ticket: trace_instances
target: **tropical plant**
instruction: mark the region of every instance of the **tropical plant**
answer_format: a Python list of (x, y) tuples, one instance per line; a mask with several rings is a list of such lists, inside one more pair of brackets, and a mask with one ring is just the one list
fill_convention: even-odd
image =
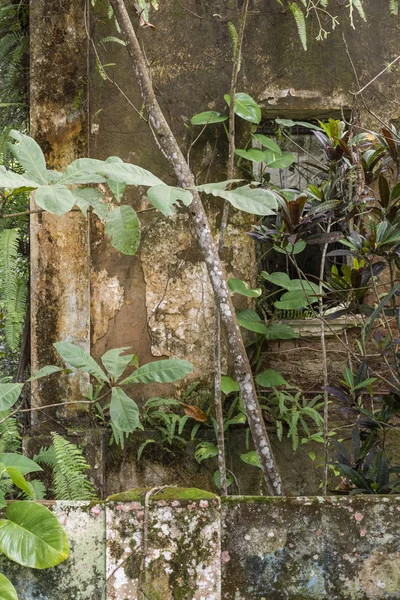
[(93, 500), (97, 498), (93, 483), (87, 478), (86, 471), (90, 468), (86, 461), (80, 448), (53, 431), (52, 435), (53, 443), (49, 447), (43, 448), (32, 458), (36, 462), (51, 468), (53, 479), (53, 493), (56, 500)]

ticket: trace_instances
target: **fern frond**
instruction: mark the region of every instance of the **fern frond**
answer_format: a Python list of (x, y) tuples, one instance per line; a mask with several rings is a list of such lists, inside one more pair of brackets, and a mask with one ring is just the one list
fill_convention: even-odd
[(304, 50), (307, 51), (307, 37), (305, 17), (303, 12), (296, 2), (290, 2), (289, 7), (294, 17), (298, 31), (299, 36)]
[(53, 473), (53, 484), (55, 497), (59, 500), (92, 500), (96, 499), (96, 495), (94, 486), (89, 480), (85, 472), (90, 468), (85, 459), (80, 448), (76, 445), (70, 442), (57, 433), (52, 433), (53, 444), (47, 448), (42, 448), (38, 454), (33, 459), (40, 464), (44, 464), (50, 467)]
[(354, 8), (356, 9), (360, 17), (365, 21), (366, 21), (366, 17), (363, 6), (362, 1), (363, 0), (349, 0), (349, 13), (350, 23), (353, 28), (355, 28), (353, 20), (353, 12)]
[[(19, 424), (16, 418), (10, 417), (0, 424), (0, 453), (9, 452), (15, 452), (20, 451), (22, 439), (20, 435)], [(0, 421), (8, 415), (10, 411), (0, 411)]]
[(398, 15), (399, 11), (399, 0), (389, 0), (389, 3), (390, 13), (396, 16)]
[(21, 277), (18, 272), (20, 231), (16, 229), (4, 229), (0, 234), (0, 304), (5, 314), (5, 330), (6, 342), (11, 350), (15, 351), (18, 347), (24, 321), (26, 308), (26, 298), (27, 294), (26, 283)]

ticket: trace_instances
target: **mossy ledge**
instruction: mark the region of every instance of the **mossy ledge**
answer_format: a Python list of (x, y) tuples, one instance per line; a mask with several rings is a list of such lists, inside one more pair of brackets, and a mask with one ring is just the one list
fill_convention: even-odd
[[(161, 500), (170, 501), (174, 500), (183, 501), (218, 500), (219, 498), (216, 494), (195, 488), (169, 487), (153, 495), (151, 499), (153, 501), (157, 501)], [(137, 488), (113, 495), (107, 497), (107, 501), (114, 502), (129, 502), (136, 501), (143, 502), (146, 494), (152, 488)]]

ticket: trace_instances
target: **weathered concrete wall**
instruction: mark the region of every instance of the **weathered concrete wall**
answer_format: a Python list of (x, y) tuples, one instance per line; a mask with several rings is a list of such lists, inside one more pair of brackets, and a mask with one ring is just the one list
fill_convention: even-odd
[[(400, 597), (400, 544), (398, 534), (398, 518), (400, 510), (400, 497), (314, 497), (280, 498), (232, 496), (221, 501), (217, 496), (196, 489), (170, 488), (151, 496), (146, 511), (145, 490), (135, 490), (112, 497), (104, 504), (72, 503), (54, 503), (53, 510), (66, 529), (71, 551), (70, 558), (60, 566), (44, 571), (24, 570), (1, 557), (0, 569), (16, 586), (20, 600), (195, 600), (396, 600)], [(147, 550), (143, 553), (143, 537), (147, 538)]]
[[(64, 169), (71, 161), (88, 154), (87, 133), (87, 123), (88, 119), (86, 97), (87, 77), (87, 38), (84, 23), (84, 3), (71, 0), (35, 0), (30, 6), (31, 48), (31, 134), (41, 146), (51, 169)], [(88, 223), (80, 213), (72, 212), (62, 217), (47, 214), (31, 215), (31, 367), (34, 372), (46, 364), (57, 364), (58, 359), (52, 344), (60, 340), (71, 341), (89, 351), (90, 304), (89, 289), (89, 250)], [(39, 406), (67, 399), (72, 400), (79, 399), (87, 381), (80, 377), (66, 375), (56, 379), (43, 379), (32, 384), (32, 406)], [(49, 427), (54, 427), (54, 422), (49, 420), (49, 413), (34, 412), (33, 422), (42, 422), (42, 430), (47, 420)], [(64, 411), (58, 410), (51, 414), (65, 415)]]

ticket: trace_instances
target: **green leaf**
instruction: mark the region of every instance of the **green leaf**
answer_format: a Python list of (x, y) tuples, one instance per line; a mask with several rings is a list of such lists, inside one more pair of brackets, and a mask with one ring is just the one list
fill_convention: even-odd
[(99, 190), (89, 187), (84, 188), (80, 188), (72, 190), (76, 205), (86, 217), (89, 208), (92, 207), (93, 211), (101, 220), (105, 220), (109, 211), (109, 203), (100, 200), (104, 197)]
[(114, 382), (118, 380), (135, 355), (131, 354), (122, 355), (125, 351), (131, 349), (128, 347), (122, 347), (113, 349), (105, 353), (101, 358), (103, 364), (108, 373)]
[(15, 468), (24, 475), (34, 472), (42, 471), (43, 470), (37, 463), (30, 459), (22, 455), (14, 453), (2, 453), (0, 456), (0, 462), (7, 468)]
[(259, 297), (263, 291), (259, 288), (255, 289), (250, 289), (249, 285), (244, 280), (234, 278), (230, 278), (228, 281), (228, 285), (231, 291), (235, 293), (238, 293), (244, 296), (254, 298)]
[(302, 121), (295, 121), (288, 119), (275, 119), (275, 122), (279, 125), (286, 127), (300, 126), (308, 128), (312, 130), (323, 131), (325, 131), (320, 127), (311, 123)]
[[(261, 110), (259, 106), (252, 97), (245, 93), (236, 93), (235, 96), (234, 113), (243, 119), (252, 123), (258, 124), (261, 120)], [(230, 107), (230, 94), (225, 94), (224, 99)]]
[(274, 302), (275, 307), (281, 310), (293, 310), (297, 309), (304, 308), (318, 301), (318, 299), (315, 295), (313, 291), (309, 290), (301, 290), (303, 289), (293, 289), (287, 292), (282, 295), (279, 301)]
[(213, 443), (209, 442), (202, 442), (198, 444), (195, 450), (194, 457), (197, 462), (200, 463), (204, 460), (214, 457), (218, 455), (218, 448)]
[(399, 4), (398, 0), (389, 0), (390, 12), (393, 15), (397, 16), (399, 13)]
[(258, 187), (251, 184), (239, 187), (234, 190), (225, 190), (222, 186), (223, 183), (228, 184), (228, 182), (220, 182), (217, 184), (207, 184), (200, 186), (196, 186), (198, 190), (212, 195), (216, 197), (220, 197), (230, 202), (236, 208), (245, 212), (253, 214), (266, 216), (273, 215), (278, 206), (275, 197), (271, 191)]
[(28, 379), (26, 380), (29, 382), (37, 380), (43, 377), (45, 377), (57, 372), (61, 372), (64, 370), (63, 369), (57, 366), (53, 365), (46, 365), (46, 366), (42, 368), (34, 374)]
[(238, 392), (240, 388), (238, 384), (235, 380), (228, 376), (222, 376), (221, 379), (221, 391), (226, 395), (233, 392)]
[(261, 271), (261, 276), (266, 280), (275, 285), (283, 288), (288, 290), (292, 289), (292, 281), (287, 273), (281, 272), (276, 272), (269, 274), (265, 271)]
[(294, 246), (290, 243), (289, 243), (283, 248), (276, 245), (274, 245), (274, 249), (276, 252), (281, 253), (287, 255), (291, 255), (291, 254), (295, 255), (300, 253), (306, 248), (307, 244), (302, 240), (300, 240), (294, 244)]
[(174, 207), (178, 202), (182, 202), (185, 206), (189, 206), (193, 199), (192, 193), (188, 190), (183, 189), (162, 184), (151, 187), (148, 191), (147, 195), (151, 203), (166, 216), (173, 215), (175, 211)]
[(128, 185), (143, 186), (150, 187), (163, 184), (161, 180), (150, 172), (136, 165), (129, 163), (109, 161), (107, 160), (101, 163), (101, 166), (95, 171), (104, 177), (107, 181), (110, 180), (117, 182), (124, 183)]
[(307, 51), (307, 41), (306, 24), (304, 14), (301, 8), (297, 4), (296, 2), (289, 2), (289, 8), (293, 15), (295, 20), (298, 31), (299, 36), (304, 50)]
[(269, 168), (274, 168), (283, 169), (288, 167), (295, 162), (296, 158), (295, 154), (291, 153), (285, 153), (280, 156), (276, 154), (266, 153), (267, 155), (265, 161), (266, 166)]
[(105, 230), (110, 239), (114, 248), (126, 255), (135, 255), (139, 247), (141, 238), (140, 225), (137, 215), (133, 208), (127, 205), (123, 205), (113, 210), (107, 217)]
[(0, 165), (0, 188), (7, 189), (30, 188), (34, 189), (38, 187), (37, 183), (24, 177), (23, 176), (8, 170), (3, 166)]
[(111, 42), (116, 43), (121, 45), (126, 46), (126, 41), (123, 40), (114, 36), (108, 36), (104, 38), (101, 41), (102, 44), (109, 42)]
[(262, 467), (258, 456), (256, 451), (250, 451), (250, 452), (243, 454), (240, 455), (241, 460), (247, 464), (257, 467), (261, 469), (262, 469)]
[(377, 381), (377, 378), (367, 378), (358, 384), (352, 389), (354, 390), (358, 390), (367, 387), (371, 385), (376, 381)]
[(219, 123), (228, 120), (228, 116), (215, 111), (207, 111), (194, 115), (191, 119), (191, 125), (203, 125)]
[(65, 185), (54, 184), (56, 185), (44, 185), (37, 188), (34, 193), (34, 199), (39, 207), (53, 214), (62, 215), (70, 211), (75, 204), (75, 199), (73, 193)]
[(180, 359), (168, 359), (151, 362), (140, 367), (120, 383), (120, 385), (124, 385), (134, 383), (162, 383), (173, 382), (182, 379), (193, 371), (193, 365), (188, 361)]
[(271, 388), (283, 385), (289, 386), (288, 382), (284, 379), (280, 373), (273, 369), (268, 369), (261, 372), (256, 378), (256, 383), (263, 387)]
[(8, 506), (6, 513), (7, 520), (0, 519), (0, 550), (11, 560), (23, 566), (39, 569), (46, 569), (57, 565), (67, 559), (69, 553), (67, 539), (63, 529), (54, 515), (44, 506), (28, 501), (15, 502)]
[(53, 344), (56, 350), (63, 360), (74, 368), (85, 371), (94, 377), (100, 382), (108, 382), (108, 378), (94, 359), (89, 354), (79, 347), (69, 342), (58, 342)]
[(268, 330), (268, 328), (264, 321), (261, 320), (258, 314), (254, 310), (247, 308), (248, 309), (241, 310), (237, 312), (237, 317), (239, 325), (251, 331), (259, 333), (266, 334)]
[(9, 146), (13, 154), (25, 171), (28, 178), (40, 184), (46, 184), (47, 180), (46, 163), (44, 155), (39, 145), (30, 137), (12, 129), (9, 134), (11, 138), (12, 138), (18, 142), (17, 144), (10, 144)]
[(1, 600), (18, 600), (18, 596), (16, 591), (14, 587), (8, 579), (2, 574), (0, 574), (0, 596)]
[(72, 162), (66, 169), (59, 182), (65, 185), (85, 184), (96, 183), (104, 183), (107, 179), (97, 171), (102, 169), (104, 162), (96, 159), (86, 158), (81, 158)]
[(255, 148), (253, 148), (248, 150), (238, 149), (235, 150), (235, 154), (236, 154), (242, 158), (249, 160), (256, 163), (265, 162), (267, 155), (265, 151)]
[(139, 409), (136, 403), (130, 398), (126, 394), (120, 387), (113, 387), (110, 406), (110, 417), (113, 423), (119, 430), (129, 433), (137, 429), (140, 424)]
[(15, 485), (20, 489), (30, 496), (32, 496), (32, 491), (28, 483), (25, 478), (19, 470), (13, 467), (9, 467), (5, 469), (7, 473)]
[(0, 385), (0, 411), (5, 411), (12, 407), (18, 400), (22, 390), (24, 384), (18, 383), (5, 383)]
[(262, 144), (263, 147), (267, 148), (278, 155), (282, 154), (282, 152), (280, 148), (275, 141), (262, 134), (253, 134), (253, 137)]
[[(213, 479), (214, 483), (219, 490), (221, 488), (220, 479), (220, 474), (219, 470), (214, 471)], [(226, 479), (227, 487), (229, 487), (233, 482), (233, 477), (231, 473), (227, 472), (226, 475)]]
[(299, 334), (297, 333), (288, 325), (276, 323), (269, 326), (266, 333), (266, 339), (271, 341), (274, 340), (280, 340), (295, 339), (299, 337)]

